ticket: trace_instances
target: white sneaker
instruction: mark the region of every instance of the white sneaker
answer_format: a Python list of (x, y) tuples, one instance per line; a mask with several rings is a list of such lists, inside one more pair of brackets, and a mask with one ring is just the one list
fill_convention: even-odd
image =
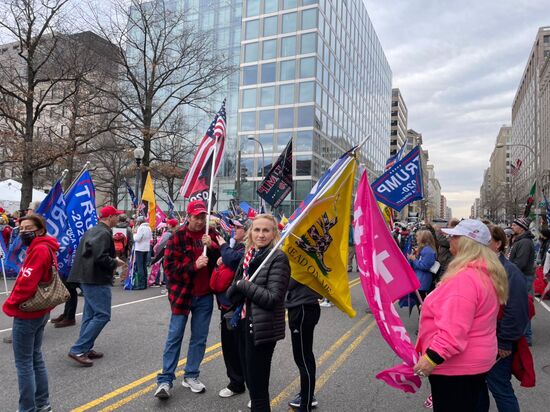
[(201, 393), (205, 391), (206, 389), (205, 385), (197, 378), (184, 378), (182, 382), (182, 386), (191, 389), (192, 392), (197, 393)]
[(219, 396), (223, 398), (228, 398), (237, 394), (238, 393), (233, 392), (233, 391), (226, 387), (221, 390), (220, 389)]
[(325, 299), (320, 303), (319, 302), (319, 306), (322, 307), (332, 307), (333, 305), (329, 300)]
[(251, 408), (251, 400), (249, 400), (247, 404), (247, 406), (250, 410)]
[(170, 385), (167, 383), (162, 383), (160, 384), (159, 384), (155, 392), (154, 396), (159, 399), (166, 399), (170, 398), (171, 394), (170, 393)]

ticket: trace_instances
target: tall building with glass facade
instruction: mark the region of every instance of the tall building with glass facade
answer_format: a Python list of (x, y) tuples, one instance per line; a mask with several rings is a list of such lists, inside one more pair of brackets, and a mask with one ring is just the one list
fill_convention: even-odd
[[(262, 178), (262, 166), (267, 171), (289, 140), (293, 138), (294, 164), (294, 190), (290, 201), (285, 202), (290, 209), (303, 199), (320, 176), (338, 156), (370, 136), (364, 147), (362, 162), (366, 164), (371, 176), (381, 173), (389, 153), (390, 113), (392, 90), (390, 68), (362, 0), (243, 0), (243, 7), (240, 69), (238, 144), (242, 152), (241, 165), (246, 171), (248, 181), (243, 183), (240, 197), (244, 200), (258, 199), (254, 192)], [(263, 162), (261, 146), (256, 141), (260, 142), (265, 154)]]

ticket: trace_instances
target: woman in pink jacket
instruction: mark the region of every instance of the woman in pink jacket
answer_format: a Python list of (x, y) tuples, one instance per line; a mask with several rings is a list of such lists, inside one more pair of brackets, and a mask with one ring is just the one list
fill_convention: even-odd
[(415, 373), (422, 377), (429, 377), (432, 393), (434, 411), (470, 411), (475, 410), (481, 390), (485, 387), (485, 376), (495, 362), (498, 350), (496, 333), (497, 317), (500, 304), (506, 302), (508, 291), (508, 284), (506, 272), (496, 256), (487, 246), (492, 238), (489, 230), (480, 220), (462, 220), (454, 229), (441, 229), (450, 236), (450, 250), (454, 257), (436, 289), (428, 295), (422, 307), (417, 344), (416, 348), (420, 354), (420, 359), (414, 368)]

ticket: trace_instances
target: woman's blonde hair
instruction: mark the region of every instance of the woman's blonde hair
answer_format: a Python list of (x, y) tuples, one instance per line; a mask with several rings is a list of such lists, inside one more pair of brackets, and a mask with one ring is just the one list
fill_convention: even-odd
[(426, 246), (430, 246), (432, 249), (436, 254), (437, 256), (437, 250), (434, 238), (430, 230), (420, 230), (416, 232), (416, 234), (418, 243), (418, 247), (419, 253)]
[(246, 239), (245, 243), (247, 251), (254, 246), (252, 242), (252, 231), (254, 227), (254, 223), (260, 219), (264, 219), (269, 221), (273, 224), (273, 229), (274, 237), (269, 246), (271, 249), (279, 241), (280, 235), (278, 227), (278, 223), (274, 216), (267, 214), (258, 214), (252, 219), (252, 223), (246, 234)]
[(481, 244), (465, 236), (459, 236), (457, 246), (458, 252), (453, 258), (441, 280), (442, 283), (454, 276), (470, 263), (476, 261), (480, 261), (485, 262), (490, 279), (495, 288), (500, 304), (505, 304), (508, 297), (508, 278), (505, 270), (499, 260), (497, 255), (488, 247)]

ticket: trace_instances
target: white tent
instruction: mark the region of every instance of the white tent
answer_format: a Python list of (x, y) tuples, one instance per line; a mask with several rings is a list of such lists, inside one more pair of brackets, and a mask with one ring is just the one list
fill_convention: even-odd
[[(21, 196), (21, 190), (22, 184), (12, 179), (8, 179), (0, 182), (0, 207), (4, 208), (8, 212), (12, 213), (19, 210), (20, 206)], [(39, 190), (33, 189), (32, 194), (32, 201), (42, 201), (47, 195), (47, 194)]]

